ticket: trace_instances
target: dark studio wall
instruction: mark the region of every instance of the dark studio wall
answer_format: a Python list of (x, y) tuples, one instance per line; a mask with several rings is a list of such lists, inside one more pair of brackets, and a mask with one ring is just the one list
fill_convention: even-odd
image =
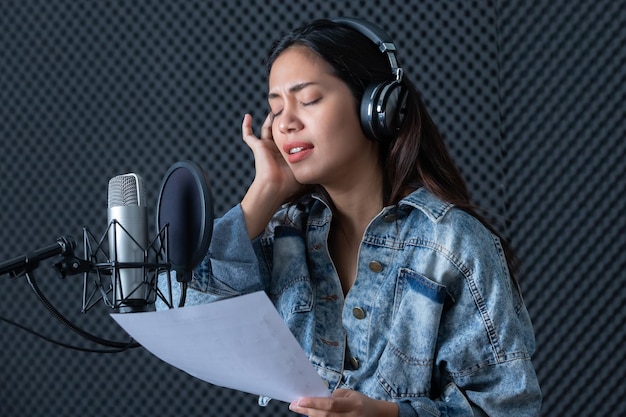
[[(518, 252), (524, 270), (520, 282), (536, 329), (537, 349), (534, 361), (545, 396), (544, 416), (626, 415), (625, 299), (626, 203), (625, 195), (626, 121), (626, 2), (620, 0), (420, 1), (208, 1), (2, 0), (0, 10), (0, 262), (53, 242), (64, 233), (80, 238), (85, 226), (98, 235), (106, 229), (107, 182), (114, 175), (135, 171), (144, 178), (153, 211), (162, 177), (173, 162), (190, 158), (204, 168), (211, 178), (218, 215), (239, 201), (255, 173), (251, 154), (241, 139), (240, 127), (244, 112), (253, 113), (257, 131), (267, 109), (263, 59), (272, 40), (303, 21), (319, 17), (358, 16), (378, 22), (394, 36), (403, 68), (416, 82), (470, 186), (475, 202), (491, 212)], [(0, 416), (60, 416), (83, 415), (187, 416), (290, 415), (284, 403), (272, 402), (267, 409), (256, 406), (256, 397), (204, 383), (156, 359), (142, 348), (115, 354), (81, 352), (54, 345), (9, 323), (15, 322), (64, 343), (97, 349), (63, 326), (42, 307), (24, 279), (1, 276), (0, 291)], [(86, 330), (118, 341), (127, 339), (102, 305), (81, 315), (82, 279), (78, 276), (59, 279), (48, 261), (35, 271), (38, 284), (56, 307)]]

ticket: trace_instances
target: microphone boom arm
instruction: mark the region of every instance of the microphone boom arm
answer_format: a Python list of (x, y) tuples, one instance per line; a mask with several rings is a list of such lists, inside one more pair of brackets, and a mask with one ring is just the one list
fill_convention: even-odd
[(74, 257), (74, 250), (76, 247), (76, 241), (70, 236), (60, 236), (57, 240), (55, 244), (49, 245), (22, 256), (11, 259), (0, 264), (0, 275), (8, 274), (13, 278), (18, 277), (32, 271), (38, 267), (41, 261), (53, 257), (57, 255), (61, 255), (67, 258)]

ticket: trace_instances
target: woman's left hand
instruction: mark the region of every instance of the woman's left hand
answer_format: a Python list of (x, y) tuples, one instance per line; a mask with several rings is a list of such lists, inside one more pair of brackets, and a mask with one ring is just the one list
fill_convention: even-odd
[(394, 403), (373, 399), (363, 394), (356, 391), (343, 389), (338, 389), (333, 392), (332, 397), (328, 398), (320, 397), (314, 397), (302, 398), (291, 403), (289, 407), (291, 411), (306, 415), (310, 417), (329, 417), (333, 416), (352, 417), (381, 417), (385, 416), (394, 417), (398, 417), (398, 406)]

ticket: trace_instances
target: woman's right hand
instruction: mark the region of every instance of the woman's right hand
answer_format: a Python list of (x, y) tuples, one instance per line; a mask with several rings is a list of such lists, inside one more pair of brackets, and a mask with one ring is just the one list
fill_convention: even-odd
[(299, 192), (303, 187), (295, 178), (289, 166), (281, 154), (274, 141), (272, 134), (272, 115), (267, 116), (261, 128), (261, 134), (259, 138), (252, 131), (252, 118), (251, 114), (245, 114), (242, 125), (242, 136), (244, 141), (252, 151), (255, 159), (255, 177), (241, 203), (250, 237), (253, 238), (260, 234), (280, 205)]
[(290, 168), (281, 154), (274, 141), (272, 133), (272, 119), (271, 114), (268, 114), (261, 128), (261, 134), (259, 138), (253, 133), (252, 126), (252, 116), (249, 114), (245, 114), (242, 125), (242, 132), (243, 140), (253, 152), (255, 161), (255, 177), (254, 182), (260, 182), (269, 187), (272, 187), (274, 192), (280, 195), (286, 200), (300, 189), (301, 185), (296, 181)]

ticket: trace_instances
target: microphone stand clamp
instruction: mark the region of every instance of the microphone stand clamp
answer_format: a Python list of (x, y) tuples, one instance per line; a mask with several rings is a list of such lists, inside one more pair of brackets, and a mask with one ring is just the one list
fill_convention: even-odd
[(54, 264), (54, 269), (58, 272), (59, 278), (64, 279), (69, 275), (75, 275), (89, 272), (92, 268), (92, 264), (88, 261), (77, 257), (72, 254), (69, 254), (60, 261)]

